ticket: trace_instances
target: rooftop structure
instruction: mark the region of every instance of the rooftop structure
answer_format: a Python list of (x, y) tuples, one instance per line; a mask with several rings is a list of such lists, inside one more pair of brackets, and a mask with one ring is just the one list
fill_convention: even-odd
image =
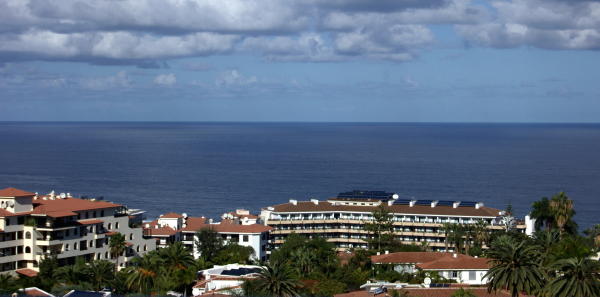
[(126, 236), (129, 248), (125, 252), (125, 260), (120, 261), (122, 266), (133, 256), (155, 249), (155, 241), (143, 239), (141, 228), (131, 228), (127, 208), (122, 205), (100, 200), (76, 198), (67, 193), (57, 194), (53, 191), (47, 195), (42, 195), (13, 188), (0, 189), (0, 273), (5, 271), (27, 275), (33, 275), (38, 269), (39, 261), (46, 255), (52, 254), (56, 255), (60, 265), (73, 264), (77, 256), (88, 260), (99, 259), (113, 260), (108, 249), (108, 242), (111, 235), (119, 232)]
[[(432, 250), (441, 251), (447, 249), (444, 243), (445, 235), (442, 228), (444, 223), (473, 224), (479, 221), (485, 222), (490, 230), (505, 228), (500, 218), (505, 214), (498, 209), (487, 207), (481, 202), (450, 200), (420, 200), (400, 198), (397, 194), (380, 191), (356, 191), (341, 193), (336, 197), (330, 198), (324, 201), (313, 199), (309, 201), (300, 201), (292, 199), (285, 203), (263, 208), (261, 212), (261, 219), (266, 225), (275, 228), (271, 233), (275, 247), (280, 246), (291, 233), (303, 234), (309, 236), (320, 236), (335, 244), (339, 251), (351, 248), (366, 248), (369, 234), (364, 228), (365, 223), (374, 219), (372, 213), (380, 207), (384, 207), (392, 216), (395, 237), (404, 244), (417, 244), (426, 243)], [(526, 224), (516, 224), (515, 228), (522, 231), (526, 229)], [(449, 251), (453, 251), (450, 246)]]
[(249, 219), (239, 219), (244, 218), (258, 217), (244, 212), (240, 214), (238, 209), (235, 216), (230, 213), (223, 214), (223, 217), (232, 217), (223, 219), (221, 222), (214, 222), (210, 219), (203, 217), (191, 217), (186, 214), (180, 214), (172, 213), (161, 215), (158, 219), (144, 224), (144, 235), (156, 238), (158, 247), (164, 247), (172, 243), (180, 241), (187, 247), (192, 250), (195, 257), (199, 257), (198, 249), (195, 245), (196, 237), (196, 232), (206, 228), (209, 228), (217, 232), (225, 242), (233, 242), (243, 246), (249, 246), (253, 248), (254, 252), (254, 258), (258, 260), (265, 260), (267, 256), (267, 248), (271, 227), (254, 223), (250, 223)]
[(483, 258), (473, 257), (461, 254), (453, 253), (427, 252), (397, 252), (372, 256), (371, 260), (374, 265), (392, 265), (395, 271), (400, 272), (414, 273), (418, 269), (426, 271), (437, 271), (439, 274), (447, 279), (455, 280), (457, 283), (473, 285), (481, 285), (488, 282), (484, 277), (490, 267), (489, 258)]
[(193, 287), (192, 295), (197, 296), (213, 293), (219, 293), (227, 295), (231, 295), (235, 293), (242, 293), (241, 286), (245, 280), (256, 278), (258, 274), (261, 270), (261, 266), (249, 265), (229, 264), (227, 265), (216, 265), (212, 268), (200, 271), (201, 278)]

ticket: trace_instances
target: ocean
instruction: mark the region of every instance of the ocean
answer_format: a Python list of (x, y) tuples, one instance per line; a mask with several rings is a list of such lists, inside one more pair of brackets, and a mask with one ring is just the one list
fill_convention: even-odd
[(518, 216), (528, 213), (532, 201), (564, 191), (575, 201), (576, 219), (582, 229), (600, 222), (596, 216), (600, 208), (600, 124), (430, 124), (390, 123), (150, 123), (122, 122), (92, 123), (0, 122), (0, 187), (15, 187), (40, 193), (69, 192), (75, 195), (102, 196), (107, 200), (146, 210), (149, 219), (170, 211), (217, 218), (224, 212), (243, 207), (257, 213), (263, 207), (286, 202), (291, 198), (305, 200), (312, 198), (326, 199), (340, 192), (356, 189), (393, 191), (406, 198), (444, 200), (482, 201), (488, 206), (504, 209), (510, 203)]

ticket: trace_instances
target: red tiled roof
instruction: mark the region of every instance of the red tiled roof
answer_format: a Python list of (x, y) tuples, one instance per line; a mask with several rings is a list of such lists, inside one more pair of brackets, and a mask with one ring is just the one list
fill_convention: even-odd
[[(461, 216), (488, 217), (497, 217), (500, 210), (487, 207), (481, 207), (478, 209), (474, 207), (460, 207), (454, 208), (451, 206), (439, 206), (433, 207), (425, 205), (415, 205), (411, 207), (408, 205), (397, 205), (387, 206), (386, 207), (391, 213), (413, 214), (436, 215)], [(333, 205), (332, 203), (325, 201), (321, 201), (317, 204), (309, 201), (298, 201), (296, 206), (290, 203), (286, 203), (273, 206), (275, 212), (295, 212), (344, 211), (367, 212), (373, 212), (378, 206), (362, 206), (340, 205)]]
[(176, 214), (178, 213), (170, 212), (172, 213), (168, 213), (160, 216), (160, 218), (182, 218), (184, 217), (180, 214)]
[(487, 258), (477, 258), (465, 255), (458, 254), (456, 258), (450, 255), (450, 256), (443, 257), (433, 261), (422, 263), (415, 265), (422, 269), (427, 270), (431, 269), (442, 270), (450, 270), (473, 269), (477, 269), (488, 270), (491, 266), (488, 262), (491, 260)]
[(15, 272), (24, 276), (30, 277), (34, 277), (37, 276), (38, 272), (34, 270), (28, 268), (25, 268), (21, 269), (17, 269)]
[(110, 236), (120, 233), (118, 232), (110, 231), (112, 232), (106, 232), (105, 234), (106, 236)]
[(35, 193), (33, 193), (18, 189), (10, 187), (8, 187), (0, 190), (0, 197), (22, 197), (35, 196)]
[(133, 243), (129, 242), (125, 242), (125, 245), (129, 247), (135, 245)]
[(115, 204), (110, 202), (102, 201), (94, 201), (85, 199), (73, 198), (57, 198), (53, 200), (45, 200), (38, 198), (33, 201), (34, 207), (32, 214), (49, 214), (53, 212), (69, 212), (93, 210), (101, 209), (114, 208), (120, 207), (123, 205)]
[(36, 287), (32, 287), (23, 289), (22, 290), (26, 296), (39, 297), (53, 297), (55, 296), (51, 294), (40, 289)]
[(205, 227), (206, 227), (206, 218), (202, 217), (188, 217), (185, 221), (186, 227), (185, 227), (180, 230), (185, 231), (195, 232)]
[(153, 236), (171, 236), (176, 234), (177, 232), (178, 231), (168, 226), (162, 226), (164, 227), (154, 228), (145, 228), (144, 231), (146, 235)]
[(371, 256), (372, 263), (381, 264), (401, 264), (408, 263), (412, 264), (417, 263), (423, 263), (433, 261), (442, 257), (452, 255), (448, 253), (432, 252), (397, 252), (393, 253)]
[[(415, 297), (451, 297), (455, 292), (459, 288), (406, 288), (399, 291), (404, 291), (408, 293), (408, 296)], [(475, 296), (482, 297), (507, 297), (512, 295), (506, 291), (501, 291), (488, 293), (487, 288), (481, 287), (469, 287), (464, 290), (470, 290)], [(347, 293), (339, 294), (333, 296), (336, 297), (383, 297), (387, 295), (385, 293), (376, 295), (365, 290), (360, 290)], [(387, 296), (392, 295), (388, 291)], [(519, 295), (525, 297), (529, 297), (526, 295)]]
[(88, 225), (104, 223), (104, 221), (99, 219), (87, 219), (83, 220), (78, 220), (77, 222), (84, 225)]
[(273, 229), (272, 227), (258, 224), (244, 225), (238, 224), (231, 220), (227, 219), (222, 220), (220, 223), (214, 224), (205, 224), (205, 218), (198, 218), (202, 220), (192, 221), (192, 224), (189, 223), (191, 218), (188, 218), (186, 228), (183, 228), (182, 231), (187, 232), (195, 232), (204, 228), (210, 228), (220, 233), (260, 233), (269, 231)]

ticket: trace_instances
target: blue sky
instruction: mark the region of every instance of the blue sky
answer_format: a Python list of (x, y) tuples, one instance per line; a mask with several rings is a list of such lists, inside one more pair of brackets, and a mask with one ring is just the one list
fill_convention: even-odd
[(49, 1), (6, 0), (0, 3), (0, 120), (119, 121), (372, 121), (425, 122), (600, 122), (600, 58), (600, 1), (535, 0), (472, 1), (468, 0), (292, 0), (288, 1), (214, 0), (191, 1), (158, 0), (89, 1), (85, 0)]

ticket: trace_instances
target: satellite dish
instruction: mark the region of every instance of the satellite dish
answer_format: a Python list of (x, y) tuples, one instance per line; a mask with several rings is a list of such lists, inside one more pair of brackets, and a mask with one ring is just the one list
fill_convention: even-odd
[(430, 285), (432, 281), (431, 282), (431, 278), (428, 277), (424, 279), (424, 284), (428, 286)]
[(394, 199), (398, 199), (399, 197), (399, 195), (397, 194), (393, 194), (392, 197)]

